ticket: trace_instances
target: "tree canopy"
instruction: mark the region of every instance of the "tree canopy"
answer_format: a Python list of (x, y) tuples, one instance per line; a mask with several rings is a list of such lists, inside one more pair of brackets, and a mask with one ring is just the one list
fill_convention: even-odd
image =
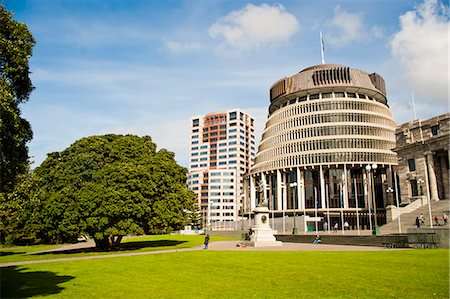
[(28, 62), (32, 54), (32, 49), (35, 43), (35, 40), (25, 24), (16, 21), (12, 19), (12, 13), (5, 8), (3, 4), (0, 4), (0, 193), (6, 193), (12, 191), (17, 182), (17, 178), (22, 174), (26, 173), (29, 161), (27, 143), (31, 140), (33, 135), (29, 122), (22, 118), (19, 104), (27, 101), (33, 89), (32, 83), (29, 74), (30, 74)]
[(29, 212), (39, 224), (24, 218), (20, 227), (27, 227), (28, 234), (43, 241), (60, 242), (75, 241), (79, 235), (89, 235), (95, 239), (97, 247), (110, 248), (120, 243), (122, 237), (129, 234), (162, 233), (181, 228), (189, 222), (189, 214), (195, 210), (196, 198), (195, 194), (187, 190), (185, 185), (187, 170), (176, 163), (173, 153), (163, 149), (156, 151), (156, 145), (149, 136), (139, 137), (131, 135), (106, 135), (84, 138), (76, 142), (62, 152), (51, 153), (40, 167), (36, 168), (29, 183), (18, 189), (15, 197), (19, 200), (24, 198), (28, 205), (37, 211), (36, 213)]

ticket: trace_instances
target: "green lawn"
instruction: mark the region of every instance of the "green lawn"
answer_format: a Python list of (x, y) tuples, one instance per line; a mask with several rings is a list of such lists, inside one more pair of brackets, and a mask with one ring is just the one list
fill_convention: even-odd
[[(183, 235), (157, 235), (155, 236), (138, 236), (124, 239), (119, 250), (108, 252), (99, 252), (92, 249), (73, 250), (54, 253), (39, 253), (42, 251), (60, 247), (63, 245), (40, 245), (26, 246), (2, 247), (0, 250), (0, 263), (34, 260), (51, 259), (58, 258), (100, 255), (115, 253), (147, 251), (170, 249), (190, 248), (203, 244), (204, 236), (200, 235), (187, 236)], [(212, 236), (210, 241), (229, 240), (231, 238), (227, 238)]]
[(449, 250), (435, 249), (437, 250), (410, 250), (363, 252), (319, 252), (225, 251), (199, 251), (168, 253), (164, 254), (39, 264), (15, 267), (1, 268), (1, 298), (17, 297), (97, 298), (308, 298), (449, 298)]

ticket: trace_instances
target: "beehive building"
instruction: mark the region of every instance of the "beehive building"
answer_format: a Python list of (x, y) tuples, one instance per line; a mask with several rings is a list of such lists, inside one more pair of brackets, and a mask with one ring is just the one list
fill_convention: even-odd
[(392, 166), (397, 164), (396, 153), (391, 150), (395, 148), (395, 136), (396, 124), (389, 108), (384, 79), (379, 75), (337, 64), (323, 64), (307, 68), (292, 76), (283, 78), (273, 84), (270, 90), (270, 103), (268, 116), (256, 157), (255, 162), (248, 180), (246, 209), (250, 212), (258, 205), (267, 204), (275, 216), (298, 214), (305, 215), (318, 215), (321, 227), (326, 220), (330, 225), (338, 222), (340, 226), (344, 219), (353, 227), (357, 224), (356, 211), (362, 228), (378, 220), (378, 224), (384, 223), (384, 207), (393, 199), (387, 190), (393, 186)]

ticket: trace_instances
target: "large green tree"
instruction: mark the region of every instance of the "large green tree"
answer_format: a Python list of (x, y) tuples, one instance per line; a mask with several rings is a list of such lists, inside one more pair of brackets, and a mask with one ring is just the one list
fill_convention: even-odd
[[(39, 206), (39, 216), (34, 217), (40, 221), (40, 233), (31, 232), (41, 240), (57, 242), (75, 241), (78, 236), (85, 234), (94, 238), (97, 247), (107, 249), (118, 245), (123, 236), (130, 234), (161, 233), (181, 228), (189, 222), (189, 215), (195, 208), (196, 195), (186, 189), (186, 169), (178, 165), (174, 159), (174, 154), (164, 149), (157, 151), (156, 146), (149, 136), (141, 137), (130, 135), (106, 135), (104, 136), (94, 136), (81, 139), (62, 152), (49, 154), (47, 159), (33, 173), (32, 183), (27, 185), (35, 191), (29, 193), (27, 202), (35, 202), (31, 207)], [(37, 227), (36, 222), (33, 226), (28, 222), (28, 226)]]
[(5, 8), (3, 4), (0, 4), (0, 197), (2, 193), (11, 192), (18, 181), (19, 176), (27, 172), (29, 161), (27, 144), (32, 138), (32, 131), (29, 122), (22, 118), (19, 105), (27, 101), (33, 88), (29, 75), (30, 74), (28, 62), (32, 54), (32, 49), (35, 43), (35, 40), (25, 24), (16, 21), (12, 19), (12, 13)]

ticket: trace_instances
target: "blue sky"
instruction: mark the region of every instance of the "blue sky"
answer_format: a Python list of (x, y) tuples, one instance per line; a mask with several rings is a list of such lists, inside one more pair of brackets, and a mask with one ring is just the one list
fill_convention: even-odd
[(263, 128), (268, 108), (268, 90), (275, 81), (321, 62), (319, 32), (324, 32), (326, 62), (341, 64), (382, 75), (387, 83), (388, 101), (398, 124), (414, 119), (411, 96), (414, 92), (417, 116), (423, 119), (448, 112), (448, 66), (449, 10), (448, 4), (434, 0), (410, 1), (406, 0), (352, 1), (194, 1), (36, 0), (32, 1), (6, 0), (6, 7), (15, 12), (15, 19), (26, 23), (37, 41), (30, 63), (35, 89), (28, 102), (21, 106), (24, 117), (31, 122), (35, 138), (28, 144), (35, 168), (46, 158), (47, 153), (63, 150), (82, 137), (111, 133), (150, 135), (159, 146), (175, 152), (177, 161), (184, 166), (188, 165), (189, 117), (226, 109), (241, 108), (255, 117), (259, 135)]

